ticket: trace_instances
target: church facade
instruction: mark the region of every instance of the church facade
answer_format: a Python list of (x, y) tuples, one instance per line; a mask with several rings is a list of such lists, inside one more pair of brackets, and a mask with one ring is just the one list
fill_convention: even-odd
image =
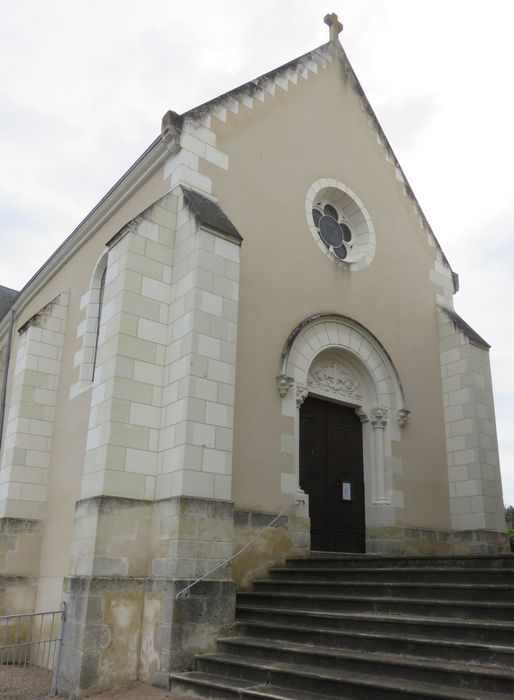
[[(4, 613), (55, 608), (64, 597), (68, 606), (62, 688), (75, 698), (138, 679), (166, 687), (169, 670), (187, 668), (193, 654), (211, 648), (218, 632), (233, 620), (234, 592), (289, 554), (317, 550), (405, 554), (495, 553), (507, 550), (493, 401), (487, 343), (457, 315), (452, 302), (459, 282), (420, 208), (338, 40), (336, 19), (331, 18), (331, 41), (296, 60), (182, 115), (166, 113), (159, 136), (17, 296), (7, 289), (0, 328), (2, 398), (0, 460), (1, 590)], [(183, 595), (180, 591), (240, 550), (274, 520), (250, 548)]]

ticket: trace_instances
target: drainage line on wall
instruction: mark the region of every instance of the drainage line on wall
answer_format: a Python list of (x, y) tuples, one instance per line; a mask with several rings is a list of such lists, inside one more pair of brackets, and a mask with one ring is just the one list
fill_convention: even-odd
[(13, 308), (11, 311), (11, 316), (8, 339), (6, 349), (6, 354), (2, 382), (2, 393), (0, 405), (0, 448), (2, 443), (6, 402), (7, 390), (7, 383), (10, 360), (11, 355), (12, 341), (15, 318), (15, 312)]

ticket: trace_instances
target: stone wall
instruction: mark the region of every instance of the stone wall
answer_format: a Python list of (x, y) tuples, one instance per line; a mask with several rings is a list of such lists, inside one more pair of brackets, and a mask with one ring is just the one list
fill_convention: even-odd
[[(296, 554), (307, 554), (310, 549), (310, 519), (292, 514), (285, 514), (278, 518), (250, 547), (234, 560), (232, 567), (234, 579), (237, 589), (248, 589), (254, 579), (264, 577), (272, 566), (278, 566), (284, 563), (286, 556)], [(236, 510), (234, 514), (234, 552), (238, 552), (254, 537), (260, 533), (277, 515), (273, 513), (241, 510)]]

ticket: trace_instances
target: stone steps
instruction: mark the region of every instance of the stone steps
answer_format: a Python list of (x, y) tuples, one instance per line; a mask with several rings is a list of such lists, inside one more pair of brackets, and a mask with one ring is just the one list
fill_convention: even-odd
[(447, 639), (440, 637), (436, 639), (418, 634), (393, 634), (382, 631), (380, 633), (374, 632), (352, 631), (345, 628), (340, 630), (314, 626), (314, 622), (308, 626), (303, 625), (266, 623), (260, 620), (253, 622), (239, 623), (237, 632), (256, 639), (269, 639), (300, 643), (304, 642), (307, 634), (311, 645), (328, 649), (350, 649), (354, 651), (377, 653), (387, 653), (393, 647), (398, 654), (416, 657), (422, 656), (430, 659), (455, 661), (463, 663), (480, 664), (489, 664), (509, 669), (514, 668), (514, 647), (500, 644), (493, 644), (480, 641), (467, 641)]
[(188, 692), (195, 691), (197, 697), (224, 700), (247, 698), (266, 698), (270, 700), (319, 700), (319, 694), (305, 693), (297, 690), (293, 691), (283, 688), (272, 687), (268, 684), (257, 684), (253, 681), (247, 681), (243, 679), (224, 678), (219, 676), (201, 672), (194, 672), (186, 674), (173, 674), (173, 690), (179, 692)]
[(488, 570), (483, 568), (471, 568), (461, 569), (449, 567), (425, 567), (418, 569), (411, 567), (400, 568), (386, 567), (378, 567), (373, 569), (362, 567), (347, 568), (321, 566), (311, 569), (299, 567), (290, 567), (282, 569), (272, 568), (269, 573), (271, 580), (280, 580), (286, 577), (292, 576), (301, 581), (315, 581), (320, 577), (327, 581), (335, 581), (359, 583), (364, 582), (405, 583), (432, 583), (461, 585), (462, 583), (488, 585), (509, 585), (512, 580), (513, 571), (506, 568), (501, 568)]
[(198, 669), (221, 675), (233, 675), (234, 669), (227, 666), (242, 667), (245, 675), (250, 665), (253, 673), (258, 669), (280, 669), (282, 673), (290, 673), (294, 675), (296, 669), (308, 669), (312, 672), (325, 672), (332, 675), (334, 680), (343, 681), (350, 674), (393, 679), (399, 681), (414, 681), (435, 684), (440, 683), (447, 686), (466, 687), (471, 690), (498, 691), (507, 692), (513, 688), (514, 674), (512, 669), (476, 666), (454, 662), (450, 663), (388, 654), (367, 654), (359, 652), (308, 648), (304, 645), (285, 643), (277, 643), (271, 640), (258, 642), (244, 638), (236, 638), (231, 642), (225, 640), (220, 643), (220, 653), (202, 656), (198, 661)]
[(499, 700), (514, 697), (514, 557), (396, 557), (317, 554), (304, 558), (291, 558), (283, 569), (272, 569), (269, 579), (256, 581), (253, 591), (239, 594), (234, 636), (218, 639), (217, 652), (197, 657), (193, 673), (171, 675), (172, 691), (193, 693), (204, 698), (275, 698), (279, 700), (308, 700), (330, 698), (380, 700), (414, 700), (428, 698)]
[(452, 568), (461, 570), (468, 568), (479, 568), (488, 570), (505, 569), (514, 570), (514, 558), (512, 554), (492, 555), (404, 556), (374, 555), (360, 555), (323, 552), (313, 552), (307, 557), (287, 557), (287, 568), (294, 567), (305, 569), (310, 569), (329, 564), (331, 569), (336, 567), (345, 569), (360, 568), (393, 568), (402, 569), (406, 567), (418, 569), (429, 568)]
[(292, 621), (300, 626), (304, 621), (308, 627), (314, 622), (322, 625), (329, 629), (344, 629), (348, 631), (358, 631), (407, 635), (415, 630), (427, 636), (438, 639), (448, 640), (483, 641), (490, 644), (507, 645), (512, 644), (513, 623), (450, 619), (434, 617), (391, 615), (320, 612), (290, 609), (246, 607), (242, 605), (238, 607), (237, 615), (240, 622), (255, 621), (269, 621), (281, 625)]
[(424, 599), (395, 597), (391, 598), (364, 595), (344, 595), (286, 592), (265, 593), (249, 592), (239, 594), (238, 599), (241, 604), (250, 607), (264, 607), (269, 608), (287, 606), (298, 610), (342, 612), (374, 612), (379, 614), (428, 616), (437, 614), (444, 617), (463, 619), (470, 617), (476, 619), (514, 621), (514, 603), (484, 601), (478, 602), (466, 600), (448, 600), (437, 598)]
[(274, 698), (282, 700), (325, 700), (335, 698), (340, 700), (421, 700), (432, 698), (448, 700), (512, 700), (512, 692), (503, 693), (444, 686), (439, 683), (434, 684), (410, 680), (403, 680), (352, 673), (341, 674), (336, 671), (309, 669), (296, 669), (278, 664), (264, 664), (254, 665), (248, 674), (248, 667), (242, 665), (240, 660), (224, 658), (228, 665), (224, 668), (231, 671), (231, 675), (210, 674), (201, 671), (187, 674), (172, 674), (172, 692), (194, 692), (198, 697), (219, 700), (258, 698)]
[[(454, 600), (476, 601), (476, 585), (468, 583), (457, 583), (382, 582), (378, 581), (374, 582), (362, 581), (356, 582), (304, 579), (297, 577), (255, 581), (253, 585), (254, 592), (264, 594), (281, 593), (286, 589), (291, 592), (304, 594), (309, 593), (324, 595), (339, 595), (354, 596), (365, 592), (368, 596), (389, 598), (394, 597), (429, 599), (434, 596), (439, 600), (456, 601)], [(512, 585), (506, 584), (481, 584), (482, 601), (512, 603)]]

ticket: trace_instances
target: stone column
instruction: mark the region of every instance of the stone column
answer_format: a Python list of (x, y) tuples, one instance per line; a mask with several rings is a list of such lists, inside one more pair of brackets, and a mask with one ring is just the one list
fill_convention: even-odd
[(374, 498), (373, 500), (375, 504), (390, 504), (390, 499), (387, 492), (385, 469), (385, 430), (387, 422), (388, 412), (385, 408), (376, 407), (371, 409), (369, 419), (373, 428), (374, 450), (375, 455), (374, 466)]
[[(298, 505), (295, 511), (296, 518), (307, 518), (309, 514), (309, 495), (301, 488), (300, 481), (300, 467), (299, 463), (300, 451), (300, 410), (303, 403), (308, 396), (308, 388), (301, 385), (296, 385), (296, 407), (295, 430), (295, 470), (297, 481), (297, 494)], [(310, 541), (308, 546), (310, 547)]]

